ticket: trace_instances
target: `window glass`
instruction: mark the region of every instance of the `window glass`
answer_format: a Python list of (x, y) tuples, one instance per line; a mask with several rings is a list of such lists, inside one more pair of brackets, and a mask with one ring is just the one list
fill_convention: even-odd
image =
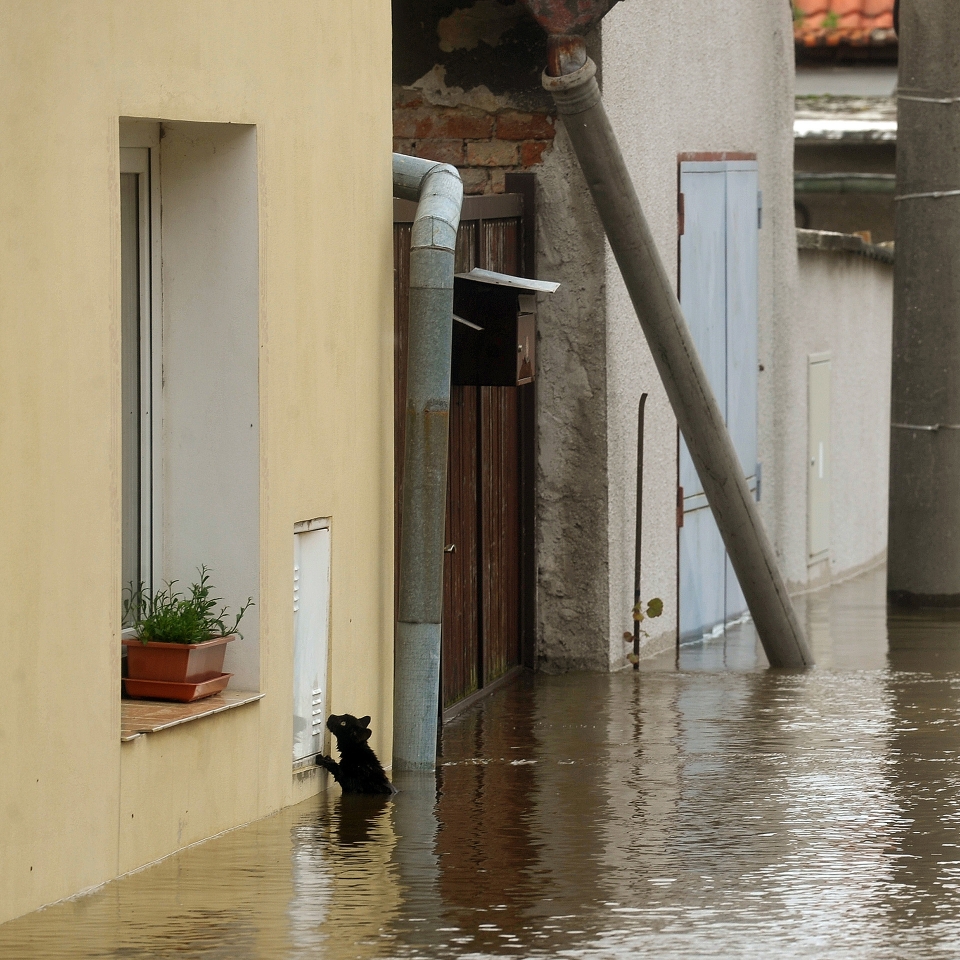
[(141, 474), (141, 311), (139, 173), (121, 173), (121, 305), (122, 403), (122, 584), (138, 583), (146, 578), (142, 569), (141, 514), (142, 491)]

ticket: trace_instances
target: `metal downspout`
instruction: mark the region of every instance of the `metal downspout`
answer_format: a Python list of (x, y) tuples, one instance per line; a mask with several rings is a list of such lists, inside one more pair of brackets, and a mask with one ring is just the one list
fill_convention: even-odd
[(601, 99), (594, 62), (587, 57), (584, 39), (572, 33), (585, 30), (608, 10), (611, 0), (524, 0), (549, 35), (548, 66), (542, 85), (552, 94), (569, 135), (668, 396), (711, 507), (771, 667), (804, 668), (814, 661), (780, 572), (774, 552), (676, 296), (667, 275)]
[(393, 154), (394, 196), (419, 202), (411, 232), (409, 332), (399, 584), (399, 604), (395, 643), (393, 766), (394, 770), (431, 770), (435, 768), (439, 704), (442, 593), (448, 448), (454, 261), (463, 194), (461, 178), (455, 167), (427, 160)]

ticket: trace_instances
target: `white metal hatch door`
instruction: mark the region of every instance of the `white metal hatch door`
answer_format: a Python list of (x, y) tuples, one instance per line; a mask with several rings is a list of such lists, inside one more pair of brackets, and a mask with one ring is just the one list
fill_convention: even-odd
[(318, 753), (322, 750), (325, 717), (327, 710), (327, 671), (330, 609), (331, 560), (330, 520), (322, 518), (296, 524), (294, 530), (294, 680), (293, 703), (293, 760), (297, 761)]
[(831, 356), (828, 352), (808, 356), (808, 563), (813, 564), (829, 557), (831, 525), (831, 455), (830, 432), (831, 402)]
[[(686, 319), (715, 396), (723, 414), (750, 488), (757, 489), (757, 399), (758, 253), (759, 202), (757, 162), (752, 160), (682, 162), (680, 187), (683, 198), (683, 229), (680, 240), (680, 299)], [(683, 497), (683, 523), (679, 537), (680, 639), (685, 642), (716, 634), (747, 608), (686, 445), (681, 437), (679, 471)]]

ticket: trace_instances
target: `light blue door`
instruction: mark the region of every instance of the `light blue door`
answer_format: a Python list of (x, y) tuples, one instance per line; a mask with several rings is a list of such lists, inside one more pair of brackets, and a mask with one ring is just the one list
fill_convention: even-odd
[[(757, 318), (758, 182), (756, 161), (682, 162), (680, 188), (683, 195), (684, 227), (680, 242), (680, 301), (704, 368), (727, 423), (744, 472), (752, 489), (756, 489), (757, 439)], [(747, 608), (683, 438), (680, 448), (680, 484), (683, 489), (683, 523), (679, 539), (680, 633), (682, 643), (721, 633), (726, 623), (741, 616)]]

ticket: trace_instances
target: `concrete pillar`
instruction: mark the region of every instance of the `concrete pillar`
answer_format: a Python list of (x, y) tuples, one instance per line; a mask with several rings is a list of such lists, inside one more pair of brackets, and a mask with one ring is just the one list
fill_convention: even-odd
[(960, 607), (960, 23), (955, 0), (911, 0), (900, 7), (896, 224), (891, 427), (888, 593), (894, 603)]

